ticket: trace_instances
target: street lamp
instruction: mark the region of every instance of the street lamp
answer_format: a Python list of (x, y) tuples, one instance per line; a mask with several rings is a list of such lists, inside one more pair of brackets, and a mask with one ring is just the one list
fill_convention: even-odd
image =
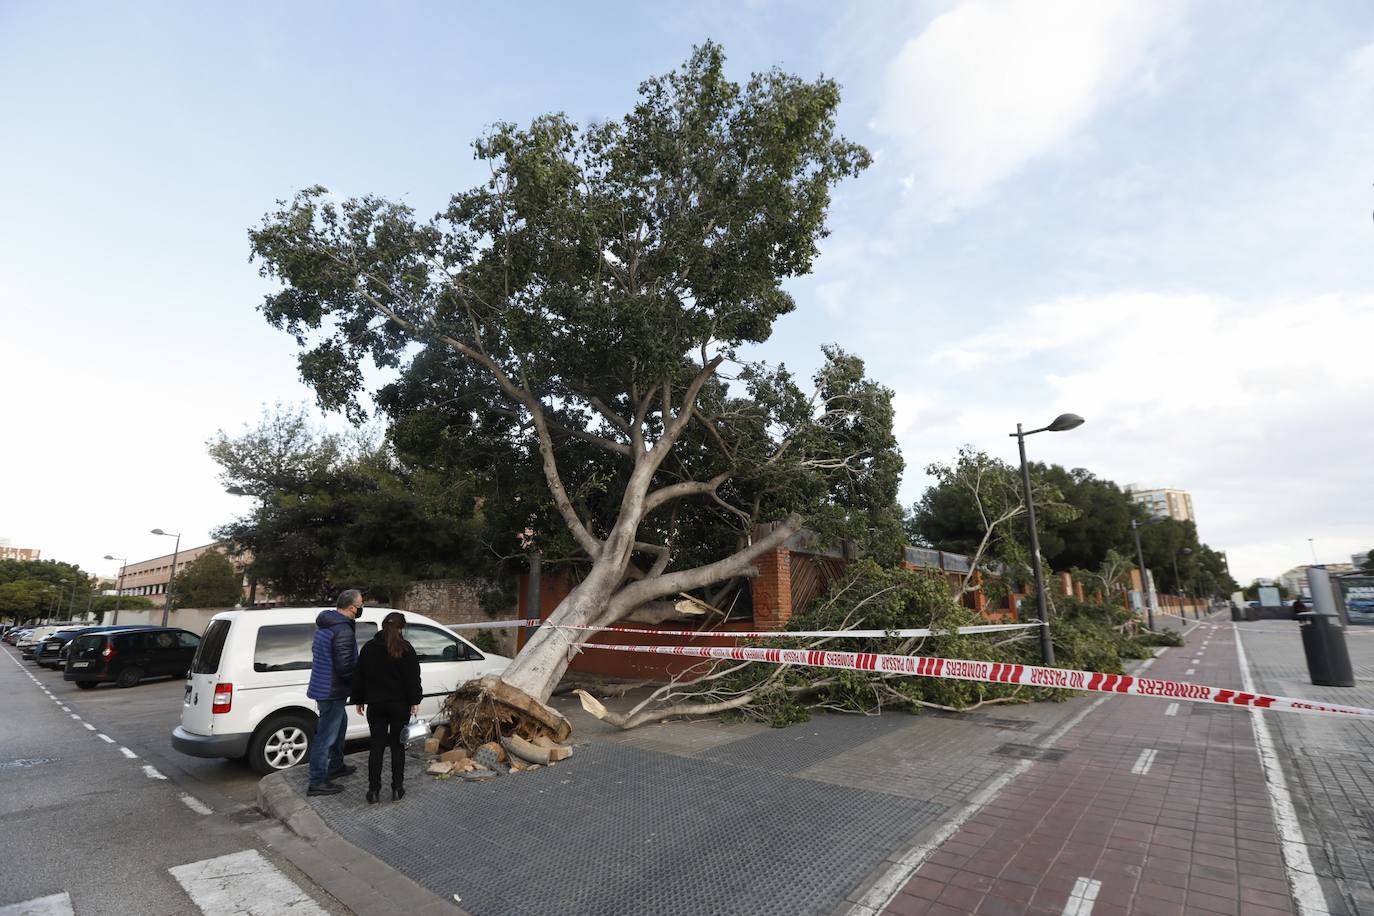
[[(1189, 555), (1193, 552), (1187, 547), (1181, 547), (1175, 554), (1173, 558), (1173, 569), (1175, 577), (1175, 582), (1176, 590), (1180, 599), (1180, 617), (1185, 617), (1185, 612), (1183, 607), (1184, 591), (1178, 570), (1177, 557), (1181, 555)], [(1195, 614), (1200, 620), (1200, 614), (1195, 610)]]
[(1055, 662), (1047, 612), (1047, 606), (1032, 491), (1024, 441), (1026, 436), (1046, 431), (1060, 432), (1073, 429), (1085, 423), (1083, 417), (1067, 412), (1055, 418), (1049, 425), (1035, 430), (1023, 431), (1022, 424), (1018, 423), (1016, 432), (1008, 435), (1018, 438), (1023, 485), (1029, 520), (1032, 560), (1036, 589), (1038, 617), (1041, 625), (1040, 636), (1042, 659), (1045, 665), (1052, 666)]
[[(78, 583), (75, 579), (71, 581), (72, 591), (68, 611), (68, 619), (75, 621), (75, 602)], [(60, 611), (60, 604), (59, 606), (59, 613)]]
[(160, 528), (151, 529), (152, 534), (160, 536), (172, 536), (176, 538), (169, 580), (166, 591), (162, 621), (162, 626), (167, 627), (169, 614), (172, 608), (174, 593), (174, 584), (179, 546), (180, 533), (173, 534), (166, 532)]
[[(1150, 593), (1147, 587), (1147, 576), (1148, 572), (1145, 566), (1143, 558), (1143, 552), (1139, 535), (1140, 524), (1133, 518), (1131, 524), (1132, 533), (1136, 550), (1138, 566), (1140, 571), (1142, 601), (1146, 605), (1149, 630), (1154, 631), (1154, 619), (1153, 614), (1154, 606), (1150, 598)], [(1156, 517), (1147, 520), (1142, 524), (1147, 525), (1159, 522), (1163, 520)]]
[(111, 625), (117, 625), (119, 611), (121, 607), (122, 599), (122, 586), (127, 564), (127, 557), (123, 558), (116, 558), (111, 555), (105, 555), (104, 559), (110, 561), (118, 559), (121, 564), (118, 577), (116, 603)]

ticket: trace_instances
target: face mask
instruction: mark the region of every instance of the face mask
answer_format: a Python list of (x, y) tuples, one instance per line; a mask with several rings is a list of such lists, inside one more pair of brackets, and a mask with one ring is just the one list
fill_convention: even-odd
[(361, 607), (356, 609), (356, 614), (355, 619), (361, 619), (363, 615), (363, 610)]

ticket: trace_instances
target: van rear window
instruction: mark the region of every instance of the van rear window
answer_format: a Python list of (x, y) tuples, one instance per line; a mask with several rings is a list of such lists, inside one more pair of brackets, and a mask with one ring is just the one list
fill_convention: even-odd
[(193, 674), (214, 674), (218, 672), (222, 653), (231, 625), (231, 620), (212, 620), (201, 640), (200, 644), (193, 659), (191, 669)]

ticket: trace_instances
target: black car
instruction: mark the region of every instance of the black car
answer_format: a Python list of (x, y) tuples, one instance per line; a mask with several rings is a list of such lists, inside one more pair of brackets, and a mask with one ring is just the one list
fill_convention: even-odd
[(160, 627), (140, 627), (134, 629), (113, 631), (105, 630), (82, 634), (76, 637), (69, 646), (64, 679), (75, 682), (79, 688), (90, 689), (100, 683), (112, 681), (121, 687), (133, 687), (146, 678), (165, 677), (185, 677), (200, 641), (198, 636), (186, 630)]
[(64, 651), (77, 636), (89, 633), (104, 631), (114, 631), (134, 629), (147, 629), (146, 625), (124, 625), (108, 626), (92, 625), (83, 627), (59, 631), (36, 645), (34, 649), (34, 660), (41, 667), (62, 670), (65, 666), (66, 653)]

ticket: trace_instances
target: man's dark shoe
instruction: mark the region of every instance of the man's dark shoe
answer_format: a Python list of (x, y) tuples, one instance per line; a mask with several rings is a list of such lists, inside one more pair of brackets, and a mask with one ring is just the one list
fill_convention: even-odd
[(344, 787), (335, 783), (326, 781), (317, 785), (310, 785), (307, 791), (307, 796), (322, 796), (339, 794), (344, 791)]
[(326, 776), (326, 780), (332, 780), (339, 777), (352, 775), (357, 769), (356, 765), (343, 764), (343, 766), (331, 772)]

